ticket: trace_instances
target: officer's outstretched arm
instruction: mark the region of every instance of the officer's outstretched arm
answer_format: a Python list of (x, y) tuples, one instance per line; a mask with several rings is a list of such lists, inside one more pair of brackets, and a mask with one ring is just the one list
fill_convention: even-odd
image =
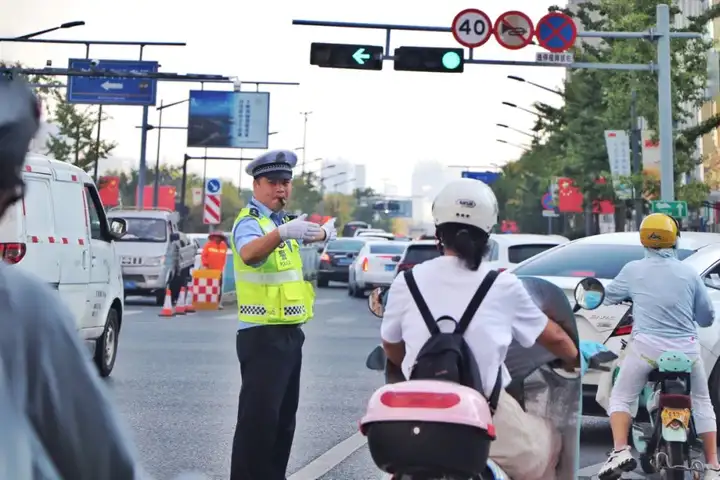
[(25, 331), (27, 368), (27, 412), (41, 442), (62, 478), (77, 480), (122, 479), (135, 479), (143, 477), (136, 452), (94, 367), (87, 358), (87, 352), (80, 340), (71, 313), (55, 293), (38, 285), (33, 294), (33, 307), (24, 312), (33, 318), (17, 318), (21, 322), (26, 322), (28, 327)]
[(240, 256), (243, 262), (247, 265), (253, 265), (264, 261), (282, 242), (278, 229), (274, 229), (273, 231), (250, 241), (243, 245), (239, 251)]

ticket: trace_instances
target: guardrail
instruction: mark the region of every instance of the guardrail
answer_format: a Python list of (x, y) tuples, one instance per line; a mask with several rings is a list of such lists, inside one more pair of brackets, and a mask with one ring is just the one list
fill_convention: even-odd
[[(316, 246), (304, 246), (300, 248), (300, 253), (303, 265), (303, 275), (306, 281), (315, 281), (320, 261), (320, 254)], [(228, 250), (225, 267), (223, 274), (223, 303), (235, 303), (235, 278), (233, 262), (232, 251)], [(200, 268), (200, 255), (196, 255), (195, 265), (194, 268)]]

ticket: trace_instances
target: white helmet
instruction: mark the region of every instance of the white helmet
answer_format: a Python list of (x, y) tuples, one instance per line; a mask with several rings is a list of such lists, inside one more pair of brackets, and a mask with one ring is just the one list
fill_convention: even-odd
[(444, 186), (435, 199), (432, 208), (432, 213), (436, 227), (445, 223), (457, 223), (469, 225), (476, 227), (487, 233), (498, 223), (498, 203), (495, 195), (489, 186), (478, 180), (462, 178), (452, 181)]

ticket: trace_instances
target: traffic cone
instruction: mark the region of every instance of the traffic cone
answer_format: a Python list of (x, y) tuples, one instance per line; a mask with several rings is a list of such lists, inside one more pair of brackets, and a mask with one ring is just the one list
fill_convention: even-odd
[(185, 315), (186, 313), (185, 303), (186, 301), (186, 287), (182, 286), (180, 291), (177, 302), (176, 307), (176, 314), (179, 315)]
[(188, 313), (195, 313), (196, 311), (193, 304), (193, 298), (192, 285), (193, 284), (189, 283), (187, 289), (186, 299), (185, 306), (185, 312)]
[(164, 304), (159, 316), (164, 317), (171, 317), (175, 315), (173, 310), (172, 301), (172, 294), (170, 289), (166, 289)]

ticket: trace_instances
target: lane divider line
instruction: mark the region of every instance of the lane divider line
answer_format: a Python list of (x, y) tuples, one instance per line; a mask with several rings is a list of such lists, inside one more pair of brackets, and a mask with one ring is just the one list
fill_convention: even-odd
[(326, 474), (345, 460), (367, 443), (366, 437), (359, 432), (336, 445), (303, 467), (288, 478), (288, 480), (317, 480)]

